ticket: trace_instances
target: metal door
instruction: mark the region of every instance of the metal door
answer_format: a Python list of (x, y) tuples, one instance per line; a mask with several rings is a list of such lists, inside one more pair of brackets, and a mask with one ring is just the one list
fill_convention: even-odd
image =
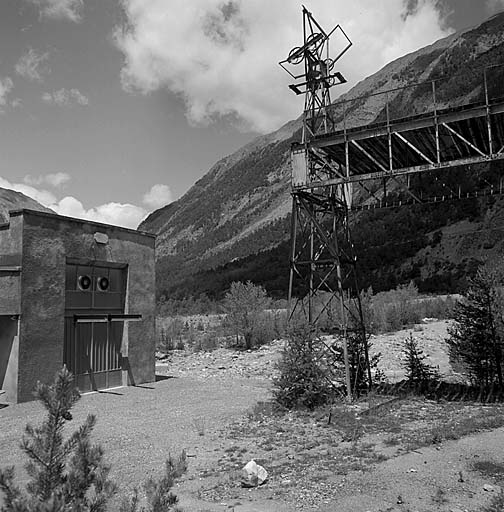
[(123, 321), (113, 321), (113, 316), (119, 317), (124, 315), (125, 293), (125, 269), (109, 267), (104, 264), (98, 265), (81, 265), (67, 263), (66, 270), (65, 338), (63, 359), (67, 367), (74, 375), (76, 384), (81, 392), (103, 389), (122, 385), (121, 350), (124, 325)]

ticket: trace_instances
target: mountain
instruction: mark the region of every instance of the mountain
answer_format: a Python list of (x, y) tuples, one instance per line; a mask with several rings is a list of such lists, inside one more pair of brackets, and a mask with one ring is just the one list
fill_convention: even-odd
[(45, 207), (33, 199), (19, 192), (10, 189), (0, 188), (0, 224), (9, 221), (9, 210), (12, 210), (24, 208), (45, 212), (54, 213), (51, 209)]
[[(232, 280), (250, 279), (262, 283), (275, 295), (285, 295), (288, 275), (288, 241), (290, 234), (290, 170), (289, 151), (291, 143), (300, 137), (301, 119), (289, 122), (277, 131), (258, 138), (231, 155), (222, 159), (179, 200), (154, 212), (141, 223), (140, 228), (157, 234), (158, 294), (167, 297), (181, 297), (203, 293), (220, 296)], [(442, 282), (449, 288), (460, 285), (460, 279), (449, 282), (453, 274), (461, 277), (472, 270), (484, 255), (469, 248), (462, 250), (448, 233), (456, 232), (460, 223), (466, 223), (466, 231), (488, 223), (488, 215), (498, 218), (502, 201), (493, 199), (491, 203), (480, 200), (435, 208), (424, 205), (360, 215), (355, 219), (353, 232), (358, 250), (362, 253), (361, 269), (364, 274), (363, 284), (382, 289), (408, 279), (415, 279), (427, 289)], [(438, 102), (462, 104), (481, 96), (481, 68), (504, 61), (504, 12), (478, 26), (454, 34), (431, 45), (393, 61), (376, 73), (360, 82), (337, 100), (352, 100), (346, 111), (347, 126), (358, 126), (384, 120), (386, 98), (394, 117), (404, 117), (423, 110), (430, 99), (430, 90), (421, 87), (405, 90), (400, 87), (434, 79), (440, 79), (437, 91)], [(499, 91), (504, 75), (501, 70), (489, 85), (491, 90)], [(499, 172), (497, 164), (480, 172)], [(385, 245), (399, 243), (405, 247), (391, 249)], [(402, 219), (403, 232), (397, 229), (397, 218)], [(396, 89), (387, 95), (376, 93)], [(336, 129), (343, 127), (342, 116)], [(411, 243), (406, 243), (413, 235), (417, 238)]]

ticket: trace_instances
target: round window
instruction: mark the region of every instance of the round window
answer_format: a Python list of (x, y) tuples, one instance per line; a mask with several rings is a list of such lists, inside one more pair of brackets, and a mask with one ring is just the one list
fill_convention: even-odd
[(97, 286), (98, 290), (102, 291), (106, 291), (109, 289), (110, 283), (108, 278), (106, 277), (98, 277), (97, 280)]
[(87, 275), (80, 275), (78, 279), (78, 286), (80, 290), (86, 291), (90, 289), (91, 287), (91, 278)]

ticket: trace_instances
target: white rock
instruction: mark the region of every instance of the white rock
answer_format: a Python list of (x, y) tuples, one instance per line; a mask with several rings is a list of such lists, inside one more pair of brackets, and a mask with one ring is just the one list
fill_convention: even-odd
[(242, 478), (241, 482), (244, 487), (256, 487), (265, 483), (268, 477), (268, 473), (263, 467), (259, 465), (253, 460), (251, 460), (243, 467), (242, 472)]

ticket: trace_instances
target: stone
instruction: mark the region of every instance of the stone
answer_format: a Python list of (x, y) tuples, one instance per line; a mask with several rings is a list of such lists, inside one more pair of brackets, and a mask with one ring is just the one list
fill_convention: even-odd
[(254, 460), (250, 460), (242, 469), (242, 476), (241, 483), (243, 487), (256, 487), (262, 485), (266, 482), (268, 478), (268, 474), (264, 467), (260, 466)]
[(494, 492), (495, 490), (495, 489), (492, 485), (488, 484), (484, 484), (483, 486), (483, 490), (487, 492)]

